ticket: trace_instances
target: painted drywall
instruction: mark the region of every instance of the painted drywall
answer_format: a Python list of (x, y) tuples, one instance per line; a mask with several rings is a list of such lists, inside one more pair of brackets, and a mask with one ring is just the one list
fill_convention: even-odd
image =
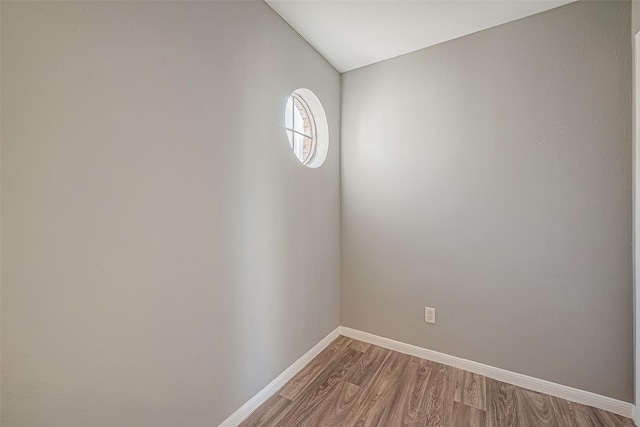
[[(633, 401), (633, 369), (631, 215), (631, 71), (630, 2), (578, 2), (342, 75), (342, 324), (359, 330), (629, 402)], [(424, 323), (424, 306), (436, 307), (436, 325)]]
[[(640, 306), (640, 278), (638, 274), (638, 268), (640, 265), (640, 233), (638, 228), (640, 224), (640, 212), (638, 208), (638, 202), (640, 199), (640, 173), (639, 169), (640, 161), (640, 154), (638, 149), (640, 145), (638, 128), (640, 113), (639, 92), (640, 74), (640, 34), (636, 33), (633, 38), (633, 59), (634, 65), (633, 70), (633, 102), (634, 106), (633, 121), (633, 203), (633, 257), (634, 263), (633, 267), (634, 273), (634, 339), (635, 399), (636, 408), (638, 405), (638, 398), (640, 394), (640, 318), (639, 314)], [(636, 424), (640, 424), (640, 411), (634, 408), (634, 414), (633, 418)], [(637, 7), (633, 3), (632, 8)]]
[(634, 0), (630, 3), (632, 3), (632, 11), (631, 15), (632, 25), (632, 35), (633, 35), (637, 34), (640, 30), (640, 5), (638, 1), (639, 0)]
[[(2, 2), (2, 426), (191, 426), (216, 426), (339, 324), (339, 167), (340, 75), (264, 2)], [(300, 86), (313, 90), (323, 103), (328, 116), (331, 144), (325, 164), (314, 170), (300, 164), (289, 147), (282, 114), (289, 93)]]
[(340, 72), (349, 71), (456, 38), (557, 7), (575, 0), (512, 1), (312, 1), (264, 0), (325, 57)]
[[(632, 1), (631, 10), (632, 8), (632, 30), (633, 60), (634, 64), (633, 68), (634, 72), (633, 79), (633, 102), (634, 108), (633, 131), (633, 138), (634, 162), (633, 169), (634, 203), (633, 207), (634, 217), (634, 252), (633, 250), (634, 262), (634, 338), (635, 400), (637, 406), (640, 394), (640, 317), (638, 313), (640, 309), (640, 279), (637, 272), (640, 265), (640, 234), (637, 227), (640, 223), (640, 213), (638, 209), (638, 200), (640, 200), (640, 173), (638, 167), (640, 163), (638, 158), (639, 154), (638, 149), (638, 128), (640, 107), (638, 85), (640, 82), (640, 68), (639, 66), (640, 40), (637, 35), (640, 30), (640, 6), (637, 1)], [(640, 424), (640, 411), (634, 410), (634, 420), (636, 424)]]

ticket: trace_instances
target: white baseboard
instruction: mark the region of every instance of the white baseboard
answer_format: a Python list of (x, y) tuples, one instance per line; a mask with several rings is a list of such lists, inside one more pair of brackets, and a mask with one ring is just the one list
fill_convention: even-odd
[(357, 330), (340, 326), (339, 333), (344, 336), (383, 347), (391, 350), (448, 365), (514, 385), (535, 391), (611, 412), (629, 418), (635, 415), (635, 408), (633, 404), (604, 396), (559, 384), (475, 362), (382, 337)]
[(236, 427), (263, 403), (267, 400), (279, 390), (300, 371), (338, 336), (340, 327), (338, 327), (330, 333), (317, 344), (284, 371), (270, 383), (261, 390), (242, 406), (219, 425), (219, 427)]

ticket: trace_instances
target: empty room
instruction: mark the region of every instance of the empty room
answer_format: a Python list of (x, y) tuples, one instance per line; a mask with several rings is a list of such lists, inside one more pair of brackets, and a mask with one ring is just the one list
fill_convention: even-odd
[(587, 427), (640, 425), (640, 324), (638, 295), (640, 174), (636, 132), (640, 109), (640, 3), (627, 0), (403, 0), (55, 1), (1, 0), (0, 5), (0, 339), (0, 426), (5, 427), (283, 427), (287, 426), (474, 427), (530, 426)]

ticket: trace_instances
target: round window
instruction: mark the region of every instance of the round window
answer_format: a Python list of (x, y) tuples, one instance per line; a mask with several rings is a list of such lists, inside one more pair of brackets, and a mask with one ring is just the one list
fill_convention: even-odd
[(285, 127), (290, 146), (300, 162), (306, 166), (313, 168), (320, 166), (325, 160), (328, 150), (328, 128), (325, 114), (319, 99), (309, 89), (298, 89), (289, 96), (285, 110)]

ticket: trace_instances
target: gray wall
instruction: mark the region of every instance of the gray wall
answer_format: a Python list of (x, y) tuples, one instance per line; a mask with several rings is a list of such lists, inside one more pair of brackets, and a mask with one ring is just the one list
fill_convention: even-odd
[[(342, 140), (342, 325), (626, 401), (633, 402), (632, 268), (631, 253), (631, 71), (630, 2), (579, 2), (358, 70), (343, 74)], [(437, 325), (424, 324), (424, 306), (437, 308)]]
[[(640, 306), (640, 277), (638, 277), (637, 269), (640, 265), (640, 254), (638, 250), (640, 241), (640, 233), (638, 229), (640, 214), (637, 207), (640, 199), (640, 172), (638, 168), (639, 163), (638, 140), (638, 121), (640, 106), (640, 101), (638, 97), (638, 87), (640, 72), (638, 65), (639, 61), (638, 54), (640, 50), (635, 37), (640, 30), (640, 4), (636, 1), (632, 1), (632, 28), (631, 32), (633, 48), (634, 73), (633, 80), (634, 90), (633, 94), (634, 114), (633, 126), (634, 144), (634, 241), (634, 294), (635, 304), (634, 315), (635, 367), (635, 401), (637, 406), (640, 393), (640, 318), (638, 313)], [(635, 411), (634, 416), (634, 420), (638, 425), (640, 422), (640, 411)]]
[[(2, 4), (2, 426), (216, 426), (339, 324), (339, 161), (340, 75), (263, 2), (23, 2)], [(283, 110), (290, 91), (305, 86), (318, 94), (327, 111), (332, 141), (325, 165), (313, 170), (302, 166), (291, 151), (283, 128)]]
[(640, 5), (638, 1), (639, 0), (633, 0), (632, 3), (632, 35), (636, 35), (639, 30), (640, 32)]

